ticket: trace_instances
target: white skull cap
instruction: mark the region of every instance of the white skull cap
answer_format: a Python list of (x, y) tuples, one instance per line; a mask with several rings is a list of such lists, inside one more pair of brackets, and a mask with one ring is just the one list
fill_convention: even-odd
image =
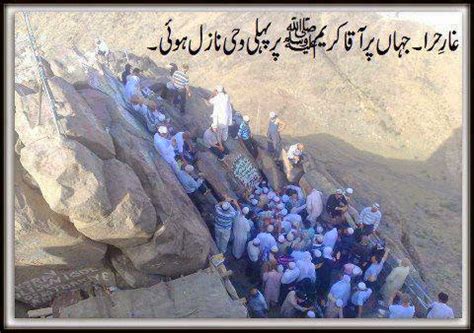
[(336, 192), (338, 194), (342, 194), (343, 193), (342, 189), (337, 189)]
[(244, 207), (242, 210), (243, 214), (248, 214), (250, 210), (248, 207)]
[(289, 196), (285, 194), (286, 195), (283, 195), (281, 199), (283, 203), (284, 202), (285, 203), (289, 201)]
[(290, 270), (291, 269), (294, 269), (296, 266), (295, 262), (289, 262), (288, 266)]
[(337, 299), (336, 302), (336, 306), (338, 307), (342, 307), (343, 305), (343, 301), (341, 299)]
[(165, 121), (166, 120), (166, 116), (163, 114), (159, 114), (158, 116), (158, 120), (161, 122)]
[(256, 238), (251, 242), (255, 245), (259, 245), (260, 243), (260, 239), (258, 238)]
[(285, 240), (285, 236), (283, 235), (279, 235), (278, 240), (278, 242), (283, 243)]
[(362, 290), (366, 290), (367, 288), (365, 283), (364, 282), (360, 282), (360, 284), (359, 282), (357, 286), (358, 288), (358, 289)]
[(356, 276), (361, 274), (362, 272), (361, 268), (357, 266), (355, 266), (352, 271), (352, 274)]
[(190, 172), (194, 171), (194, 167), (192, 165), (188, 164), (187, 164), (184, 169), (185, 169), (186, 172)]
[(380, 207), (380, 205), (379, 204), (375, 202), (376, 203), (373, 203), (372, 207), (379, 209)]
[(224, 88), (222, 85), (217, 85), (216, 88), (217, 92), (223, 92)]
[(244, 121), (247, 122), (251, 119), (250, 118), (248, 115), (244, 115), (243, 118)]
[(273, 232), (274, 228), (274, 226), (270, 224), (271, 225), (268, 225), (266, 229), (268, 233), (269, 231), (269, 233)]
[(348, 188), (344, 191), (348, 194), (353, 194), (353, 189), (352, 188)]
[(270, 112), (269, 115), (272, 120), (274, 118), (278, 115), (274, 112)]
[(322, 254), (320, 250), (316, 249), (314, 250), (313, 251), (314, 256), (318, 258), (322, 256)]
[(354, 229), (352, 228), (347, 228), (348, 234), (351, 235), (354, 233)]
[(158, 128), (158, 132), (161, 134), (167, 134), (168, 132), (168, 130), (166, 126), (161, 126)]
[(319, 226), (316, 228), (316, 230), (318, 234), (322, 234), (324, 230), (323, 227)]
[(277, 208), (280, 210), (283, 210), (285, 206), (284, 205), (283, 203), (279, 203), (276, 207)]
[(222, 203), (222, 209), (227, 210), (230, 208), (230, 203), (226, 201)]
[(280, 197), (276, 195), (273, 197), (273, 201), (277, 203), (280, 202)]
[(282, 216), (286, 216), (288, 213), (287, 209), (283, 209), (278, 213)]
[(278, 247), (276, 246), (272, 246), (271, 251), (271, 252), (275, 253), (278, 252)]
[(251, 201), (252, 205), (256, 206), (258, 204), (258, 200), (256, 199), (252, 199)]

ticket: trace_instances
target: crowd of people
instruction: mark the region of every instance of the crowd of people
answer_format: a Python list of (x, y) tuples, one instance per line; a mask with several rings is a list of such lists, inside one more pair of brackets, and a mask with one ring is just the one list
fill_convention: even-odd
[[(360, 317), (372, 310), (377, 302), (377, 294), (381, 296), (390, 318), (412, 318), (416, 313), (409, 295), (401, 291), (411, 265), (405, 257), (382, 282), (379, 276), (390, 252), (382, 241), (374, 245), (369, 238), (378, 228), (382, 218), (381, 207), (375, 202), (359, 212), (353, 205), (353, 188), (338, 189), (325, 199), (323, 193), (314, 188), (307, 196), (299, 186), (293, 184), (274, 190), (266, 180), (262, 180), (257, 186), (241, 196), (238, 200), (224, 196), (215, 206), (213, 235), (219, 251), (244, 263), (246, 274), (254, 287), (249, 290), (247, 303), (251, 317), (267, 317), (271, 311), (277, 312), (279, 317), (339, 318), (346, 317)], [(154, 145), (157, 151), (170, 166), (193, 202), (197, 204), (195, 195), (208, 193), (210, 186), (193, 165), (196, 161), (196, 147), (189, 131), (176, 132), (169, 119), (154, 98), (153, 92), (140, 86), (140, 70), (127, 65), (122, 77), (125, 88), (125, 96), (133, 109), (143, 117), (150, 132), (154, 133)], [(207, 148), (220, 162), (230, 153), (224, 142), (229, 138), (229, 126), (233, 125), (231, 99), (220, 84), (206, 101), (213, 107), (210, 126), (204, 133), (203, 141)], [(169, 82), (158, 99), (164, 98), (177, 107), (183, 115), (186, 111), (186, 99), (193, 96), (189, 87), (188, 66), (183, 64), (181, 71), (175, 64), (171, 69)], [(268, 150), (276, 161), (281, 157), (281, 132), (286, 126), (276, 113), (270, 112), (267, 132)], [(236, 136), (254, 157), (259, 154), (249, 126), (250, 117), (245, 115), (238, 128)], [(452, 309), (447, 305), (448, 295), (440, 292), (439, 301), (433, 304), (428, 314), (428, 318), (453, 318)], [(295, 166), (303, 160), (304, 144), (296, 143), (287, 150), (288, 161)]]

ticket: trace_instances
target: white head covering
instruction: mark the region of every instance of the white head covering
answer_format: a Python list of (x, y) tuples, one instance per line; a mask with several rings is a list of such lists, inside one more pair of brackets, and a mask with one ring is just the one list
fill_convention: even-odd
[(376, 203), (373, 203), (372, 207), (379, 209), (380, 207), (380, 205), (379, 204), (375, 202)]
[(308, 311), (306, 315), (307, 315), (308, 318), (315, 318), (316, 316), (314, 311)]
[(275, 193), (274, 192), (270, 192), (267, 194), (267, 198), (270, 200), (271, 200), (275, 197)]
[(249, 194), (249, 199), (253, 199), (255, 197), (252, 193), (250, 196)]
[(166, 126), (159, 126), (158, 131), (160, 134), (167, 134), (168, 132), (168, 130)]
[(281, 202), (280, 201), (280, 197), (276, 195), (273, 197), (273, 201), (277, 203)]
[(250, 210), (248, 207), (244, 207), (242, 210), (243, 215), (244, 214), (248, 214)]
[(338, 307), (342, 307), (344, 303), (343, 304), (343, 300), (339, 299), (337, 299), (336, 302), (336, 306)]
[(256, 199), (252, 199), (251, 202), (252, 205), (256, 206), (258, 204), (258, 200)]
[(274, 112), (270, 112), (269, 115), (272, 120), (274, 118), (278, 115)]
[(319, 234), (322, 234), (324, 230), (323, 227), (319, 226), (316, 228), (316, 232)]
[(359, 282), (357, 286), (359, 290), (366, 290), (367, 288), (365, 283), (363, 282)]
[(245, 122), (249, 122), (250, 118), (248, 115), (244, 115), (243, 118), (243, 119)]
[(360, 275), (362, 272), (361, 268), (357, 266), (355, 266), (352, 271), (352, 274), (356, 276)]
[(294, 234), (290, 232), (290, 233), (287, 234), (286, 239), (289, 241), (293, 241), (294, 239)]
[(260, 245), (260, 239), (259, 238), (255, 238), (256, 239), (253, 239), (252, 243), (254, 243), (252, 244), (256, 246)]
[(262, 187), (264, 188), (262, 190), (264, 194), (267, 194), (269, 191), (270, 190), (266, 187)]
[(275, 253), (278, 252), (278, 247), (276, 246), (272, 246), (271, 251), (271, 252)]
[(211, 125), (212, 130), (213, 129), (217, 129), (218, 128), (217, 124), (213, 123)]
[(319, 234), (315, 236), (315, 240), (319, 243), (322, 243), (324, 240), (324, 236), (321, 234)]
[(282, 209), (279, 213), (279, 215), (284, 216), (286, 216), (288, 213), (287, 209)]
[(350, 283), (351, 279), (352, 278), (348, 275), (344, 275), (342, 279), (342, 281), (347, 282), (345, 283)]
[(230, 207), (230, 203), (226, 201), (225, 200), (222, 204), (222, 209), (224, 210), (228, 210)]
[(262, 189), (258, 188), (255, 190), (255, 194), (259, 194), (258, 195), (262, 193)]
[(354, 229), (352, 228), (347, 228), (347, 231), (349, 235), (352, 235), (354, 233)]
[(190, 164), (187, 164), (184, 169), (185, 169), (186, 172), (190, 173), (194, 171), (194, 167)]
[(277, 266), (277, 270), (279, 273), (283, 273), (284, 269), (285, 268), (281, 265), (279, 265)]
[(283, 203), (279, 203), (276, 207), (277, 209), (282, 210), (285, 208), (284, 204)]
[(217, 85), (216, 88), (217, 92), (219, 93), (223, 92), (224, 88), (222, 85)]
[(318, 258), (322, 256), (322, 254), (320, 250), (316, 249), (314, 250), (313, 251), (314, 256)]
[(158, 120), (161, 122), (164, 122), (166, 120), (166, 116), (164, 114), (160, 113), (158, 116)]
[(284, 235), (279, 235), (278, 240), (278, 242), (282, 243), (286, 241), (284, 240), (286, 240)]
[(330, 247), (324, 247), (323, 252), (323, 257), (329, 259), (333, 259), (332, 254), (333, 249)]
[(283, 203), (287, 203), (289, 200), (289, 196), (285, 194), (284, 194), (281, 199)]
[(274, 228), (274, 226), (270, 224), (270, 225), (267, 226), (266, 231), (270, 233), (273, 232)]
[(296, 266), (295, 262), (289, 262), (288, 267), (288, 268), (292, 270), (292, 268), (293, 270)]
[(338, 194), (343, 194), (343, 193), (342, 189), (337, 189), (336, 192)]
[(345, 191), (345, 193), (349, 194), (349, 195), (353, 194), (353, 189), (351, 188), (347, 188)]

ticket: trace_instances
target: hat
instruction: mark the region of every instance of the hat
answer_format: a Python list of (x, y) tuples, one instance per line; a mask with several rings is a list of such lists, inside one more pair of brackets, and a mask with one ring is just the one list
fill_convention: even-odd
[(212, 125), (211, 123), (211, 128), (213, 129), (217, 129), (218, 128), (217, 124), (213, 123)]
[(258, 200), (256, 199), (252, 199), (251, 202), (252, 205), (256, 206), (258, 204)]
[(321, 234), (319, 234), (315, 236), (315, 238), (318, 243), (322, 243), (324, 240), (324, 236)]
[(278, 240), (278, 242), (283, 243), (285, 240), (285, 236), (283, 235), (279, 235)]
[(354, 229), (350, 227), (351, 228), (347, 228), (347, 231), (349, 235), (352, 235), (354, 233)]
[(346, 193), (350, 195), (353, 194), (353, 189), (351, 188), (347, 188), (345, 191)]
[(322, 234), (324, 230), (323, 227), (319, 226), (316, 228), (316, 232), (319, 234)]
[(356, 276), (360, 275), (362, 272), (361, 268), (357, 266), (355, 266), (352, 271), (352, 274)]
[(267, 226), (266, 231), (270, 233), (273, 232), (274, 228), (274, 226), (270, 224), (270, 225)]
[(224, 210), (228, 210), (230, 207), (230, 203), (226, 201), (225, 200), (222, 204), (222, 209)]
[(277, 209), (282, 210), (286, 207), (285, 206), (283, 203), (279, 203), (276, 207)]
[(224, 88), (222, 85), (217, 85), (216, 88), (217, 92), (223, 92)]
[(253, 199), (255, 196), (252, 194), (250, 194), (249, 197), (249, 199)]
[(243, 119), (245, 122), (249, 122), (250, 121), (250, 117), (248, 115), (244, 115), (243, 118)]
[(275, 253), (278, 252), (278, 248), (276, 245), (271, 247), (271, 252)]
[(258, 238), (256, 238), (252, 241), (253, 245), (259, 245), (260, 243), (260, 239)]
[(168, 132), (168, 130), (166, 126), (159, 126), (158, 131), (160, 134), (167, 134)]
[(270, 200), (271, 200), (277, 195), (273, 192), (274, 191), (270, 192), (267, 194), (267, 198)]
[(272, 120), (274, 118), (278, 116), (277, 115), (275, 112), (270, 112), (269, 115)]
[(248, 214), (250, 210), (248, 207), (244, 207), (242, 210), (243, 214)]
[(314, 250), (313, 251), (314, 256), (318, 258), (322, 256), (322, 254), (320, 250), (316, 249)]
[(359, 282), (357, 286), (359, 290), (366, 290), (367, 288), (365, 283), (363, 282)]
[(372, 207), (375, 208), (379, 209), (380, 207), (380, 205), (379, 204), (375, 202), (376, 203), (373, 203)]
[(262, 193), (262, 189), (258, 188), (255, 190), (255, 194), (261, 194)]
[(161, 122), (162, 122), (166, 120), (166, 116), (164, 114), (160, 113), (158, 116), (158, 120)]
[(281, 264), (277, 266), (277, 271), (280, 273), (282, 273), (284, 270), (283, 264), (282, 266)]
[(276, 195), (273, 197), (273, 201), (277, 203), (280, 202), (280, 197)]
[(343, 193), (342, 189), (337, 189), (336, 192), (338, 194), (343, 194)]
[(351, 279), (352, 278), (348, 275), (344, 275), (342, 279), (344, 282), (349, 283), (350, 283)]
[(337, 299), (336, 302), (336, 306), (338, 307), (342, 307), (343, 305), (343, 301), (341, 299)]
[(289, 196), (285, 194), (284, 194), (281, 199), (283, 203), (284, 202), (285, 203), (289, 201)]
[(314, 311), (308, 311), (306, 315), (307, 315), (308, 318), (315, 318), (316, 316)]
[(290, 232), (290, 233), (287, 234), (286, 239), (289, 241), (293, 241), (294, 239), (294, 234)]
[(193, 165), (187, 164), (184, 169), (185, 171), (189, 173), (194, 171), (194, 167), (192, 166)]
[(262, 187), (264, 188), (262, 190), (264, 194), (267, 194), (269, 191), (270, 190), (266, 187)]
[(288, 267), (290, 269), (294, 269), (296, 266), (295, 262), (289, 262)]
[(279, 213), (279, 215), (283, 216), (283, 217), (287, 215), (288, 213), (287, 209), (282, 209)]

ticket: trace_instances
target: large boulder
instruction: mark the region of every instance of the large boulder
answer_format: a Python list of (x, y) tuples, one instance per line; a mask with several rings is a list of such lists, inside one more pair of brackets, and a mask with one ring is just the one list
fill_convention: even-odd
[(256, 161), (259, 167), (262, 171), (266, 178), (267, 178), (268, 182), (273, 189), (280, 190), (285, 186), (289, 184), (285, 176), (276, 164), (271, 155), (265, 150), (259, 147), (258, 150), (258, 155)]
[(156, 214), (138, 179), (131, 168), (121, 162), (114, 159), (103, 161), (85, 147), (78, 142), (66, 139), (53, 139), (41, 140), (22, 149), (21, 154), (21, 161), (27, 171), (32, 175), (39, 185), (43, 196), (53, 210), (69, 217), (79, 231), (92, 239), (120, 247), (133, 246), (145, 242), (152, 236), (156, 226)]

